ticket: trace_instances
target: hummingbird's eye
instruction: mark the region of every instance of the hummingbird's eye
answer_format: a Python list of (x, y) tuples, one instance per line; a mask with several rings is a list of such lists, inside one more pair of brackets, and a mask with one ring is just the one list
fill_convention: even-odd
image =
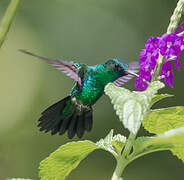
[(121, 70), (121, 67), (117, 64), (115, 63), (114, 65), (115, 69), (120, 70)]

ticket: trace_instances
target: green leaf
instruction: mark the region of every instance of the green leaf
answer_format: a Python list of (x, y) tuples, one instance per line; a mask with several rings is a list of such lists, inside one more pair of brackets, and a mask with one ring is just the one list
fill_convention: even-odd
[(159, 134), (169, 130), (177, 127), (184, 126), (184, 107), (182, 106), (175, 106), (177, 107), (172, 107), (159, 109), (153, 110), (148, 114), (146, 116), (144, 120), (143, 119), (143, 124), (144, 128), (150, 132), (151, 133)]
[(113, 105), (114, 103), (114, 109), (116, 110), (116, 114), (118, 115), (124, 126), (126, 128), (131, 132), (134, 134), (136, 134), (140, 127), (142, 121), (144, 117), (147, 113), (149, 109), (151, 102), (152, 99), (159, 89), (163, 88), (164, 84), (159, 81), (156, 81), (151, 83), (147, 89), (147, 90), (140, 92), (132, 92), (124, 88), (115, 86), (113, 83), (109, 83), (105, 88), (105, 93), (111, 98), (112, 102)]
[[(151, 152), (165, 150), (170, 150), (176, 152), (183, 152), (184, 150), (184, 127), (180, 127), (168, 131), (162, 134), (152, 137), (141, 137), (136, 140), (134, 146), (134, 153), (133, 151), (134, 156), (140, 156)], [(180, 158), (183, 159), (184, 159), (184, 154), (182, 153), (180, 153)]]
[(167, 94), (158, 94), (154, 95), (151, 101), (151, 106), (157, 102), (165, 98), (169, 97), (173, 97), (173, 95)]
[(121, 151), (126, 141), (126, 137), (119, 134), (118, 134), (114, 136), (113, 135), (113, 128), (109, 133), (104, 139), (100, 139), (96, 144), (98, 146), (102, 149), (107, 151), (113, 154), (115, 158), (116, 156), (117, 158), (118, 154), (121, 154)]
[[(143, 127), (151, 133), (159, 134), (174, 128), (184, 126), (184, 107), (182, 106), (175, 106), (177, 107), (172, 107), (160, 109), (154, 110), (149, 113), (145, 118), (143, 122)], [(184, 149), (180, 150), (179, 150), (175, 148), (170, 150), (173, 151), (171, 152), (183, 161), (184, 161)]]
[[(42, 161), (39, 168), (40, 170), (39, 175), (41, 178), (41, 180), (56, 180), (58, 179), (63, 180), (71, 171), (77, 167), (81, 160), (83, 160), (88, 154), (96, 149), (102, 149), (112, 153), (116, 158), (119, 149), (119, 152), (121, 147), (121, 151), (127, 138), (118, 134), (113, 137), (113, 130), (111, 130), (109, 134), (103, 139), (102, 139), (98, 142), (96, 144), (92, 142), (87, 140), (83, 141), (73, 142), (68, 143), (62, 146), (61, 146), (47, 158)], [(110, 143), (113, 142), (113, 145)]]
[(82, 160), (90, 153), (96, 149), (99, 149), (99, 147), (95, 145), (96, 144), (90, 141), (86, 140), (85, 141), (71, 142), (61, 146), (47, 158), (42, 161), (39, 168), (40, 170), (39, 175), (41, 178), (41, 180), (63, 180), (71, 171), (77, 167), (81, 160)]

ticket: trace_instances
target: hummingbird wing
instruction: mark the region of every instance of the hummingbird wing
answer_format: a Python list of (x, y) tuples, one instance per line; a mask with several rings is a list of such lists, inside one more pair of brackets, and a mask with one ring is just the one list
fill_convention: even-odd
[[(129, 75), (123, 76), (119, 78), (113, 82), (116, 86), (121, 86), (127, 82), (131, 79), (133, 79), (131, 78), (135, 76), (131, 74), (127, 74)], [(139, 64), (137, 62), (133, 62), (128, 64), (129, 69), (128, 70), (134, 73), (137, 73), (139, 70)]]
[(61, 71), (67, 75), (68, 76), (75, 80), (81, 87), (82, 85), (81, 79), (79, 75), (79, 70), (77, 66), (75, 66), (73, 62), (69, 62), (61, 60), (52, 59), (39, 56), (30, 52), (21, 49), (20, 51), (24, 53), (38, 58), (44, 60), (48, 62), (52, 65), (57, 69)]

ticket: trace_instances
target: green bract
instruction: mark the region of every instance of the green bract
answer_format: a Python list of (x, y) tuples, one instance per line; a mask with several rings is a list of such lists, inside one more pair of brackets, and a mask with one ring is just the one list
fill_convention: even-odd
[(111, 130), (107, 136), (103, 139), (100, 139), (96, 144), (96, 145), (105, 150), (110, 152), (111, 153), (116, 157), (119, 155), (117, 154), (120, 154), (123, 147), (126, 141), (126, 137), (119, 134), (114, 136), (113, 135), (113, 130)]
[(156, 81), (151, 83), (147, 89), (147, 90), (140, 92), (132, 92), (124, 88), (115, 86), (113, 83), (109, 83), (105, 88), (105, 92), (111, 99), (117, 114), (125, 127), (126, 128), (131, 132), (134, 134), (136, 134), (140, 127), (142, 121), (144, 117), (147, 113), (152, 103), (152, 99), (159, 89), (163, 88), (164, 84), (159, 81)]

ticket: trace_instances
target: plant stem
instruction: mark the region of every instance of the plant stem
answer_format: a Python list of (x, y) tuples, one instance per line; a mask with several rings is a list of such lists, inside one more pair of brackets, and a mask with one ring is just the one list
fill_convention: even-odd
[(121, 176), (124, 169), (130, 161), (129, 160), (128, 155), (129, 155), (133, 145), (132, 142), (135, 140), (136, 134), (130, 133), (130, 134), (125, 145), (125, 147), (122, 155), (120, 155), (116, 158), (117, 160), (117, 164), (115, 169), (111, 180), (122, 180)]
[(2, 20), (0, 28), (0, 49), (4, 41), (9, 30), (12, 23), (13, 19), (14, 18), (17, 11), (19, 5), (21, 1), (22, 0), (11, 0), (11, 2), (10, 2), (8, 7)]
[(127, 144), (126, 142), (125, 147), (122, 155), (124, 158), (128, 158), (127, 157), (129, 154), (132, 148), (132, 143), (135, 139), (136, 135), (130, 132), (129, 136), (127, 140)]
[[(175, 9), (172, 16), (171, 16), (169, 25), (167, 29), (167, 33), (171, 33), (174, 32), (174, 31), (177, 27), (179, 22), (184, 9), (184, 0), (179, 0)], [(157, 80), (159, 76), (161, 69), (161, 67), (163, 63), (163, 57), (160, 53), (159, 56), (156, 67), (155, 68), (155, 69), (152, 80), (151, 80), (152, 82)]]
[(122, 173), (128, 162), (123, 158), (120, 156), (117, 158), (117, 164), (115, 170), (111, 179), (112, 180), (123, 180), (121, 177)]

